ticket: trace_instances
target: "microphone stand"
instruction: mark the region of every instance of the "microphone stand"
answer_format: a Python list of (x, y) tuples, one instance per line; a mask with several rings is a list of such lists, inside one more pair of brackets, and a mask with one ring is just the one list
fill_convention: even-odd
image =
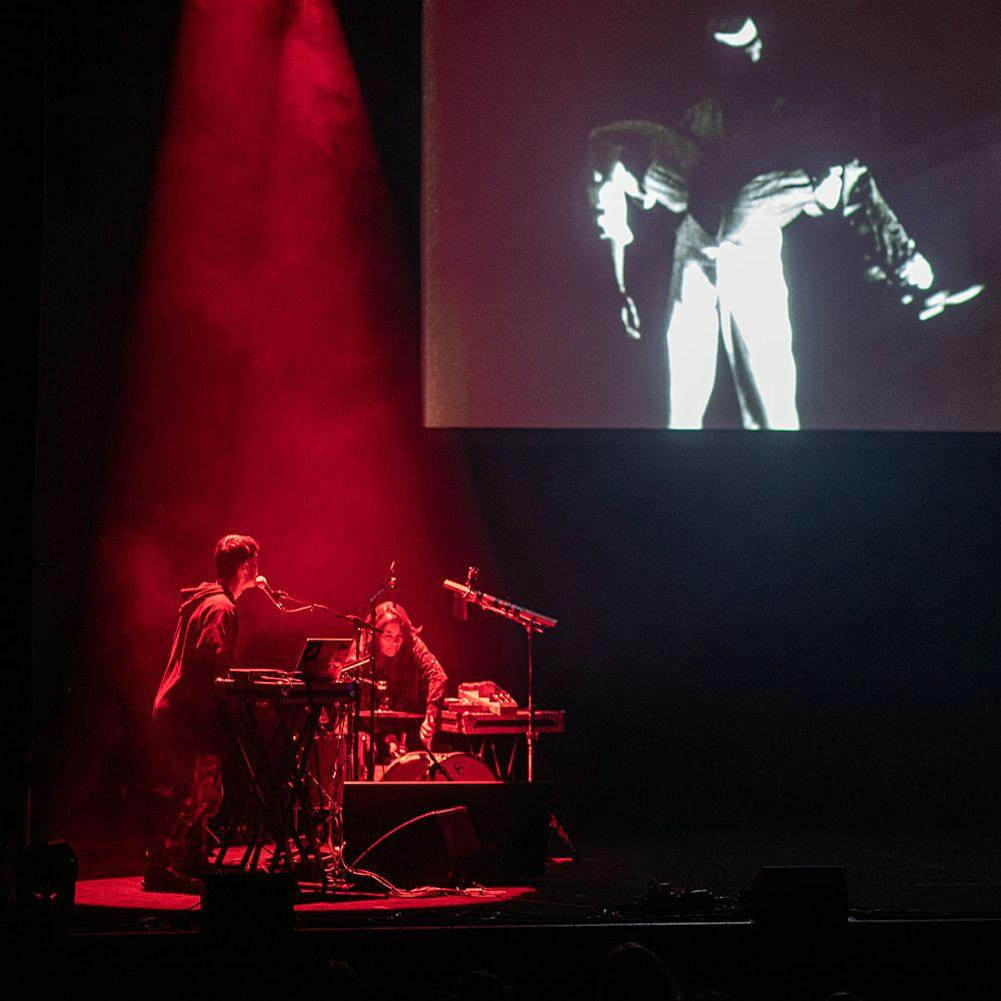
[[(376, 633), (383, 632), (374, 623), (354, 614), (336, 611), (323, 604), (303, 601), (282, 590), (273, 589), (259, 578), (258, 587), (279, 611), (288, 614), (317, 611), (325, 612), (351, 623), (355, 630), (355, 648), (359, 655), (355, 666), (361, 666), (364, 662), (361, 639), (363, 632)], [(372, 734), (370, 763), (371, 777), (374, 778), (374, 732), (375, 718), (374, 711), (377, 686), (375, 657), (371, 655), (370, 704), (370, 723)], [(386, 589), (385, 584), (369, 601), (371, 614), (370, 618), (374, 620), (374, 599), (380, 596)], [(286, 606), (287, 601), (295, 602), (297, 606), (291, 608)], [(357, 760), (352, 748), (352, 761)], [(357, 774), (357, 765), (354, 770)]]
[[(375, 752), (375, 710), (378, 691), (377, 666), (376, 652), (372, 648), (373, 634), (380, 634), (383, 630), (364, 618), (350, 613), (331, 612), (335, 616), (351, 623), (355, 630), (355, 649), (358, 655), (355, 666), (362, 667), (367, 660), (369, 668), (369, 679), (359, 676), (359, 681), (368, 683), (369, 689), (369, 714), (370, 736), (369, 763), (369, 780), (374, 782)], [(362, 636), (366, 630), (369, 634), (364, 651), (362, 647)], [(372, 610), (369, 618), (374, 619), (374, 605), (369, 604)], [(352, 749), (352, 760), (357, 761), (356, 753)], [(357, 780), (357, 764), (354, 769), (354, 779)]]
[[(378, 691), (378, 674), (377, 657), (371, 647), (371, 636), (363, 656), (362, 647), (363, 629), (371, 634), (383, 632), (374, 623), (376, 606), (380, 598), (388, 591), (395, 600), (396, 585), (396, 561), (392, 560), (386, 581), (368, 599), (369, 614), (367, 619), (354, 615), (335, 611), (323, 604), (303, 601), (283, 591), (272, 589), (262, 575), (257, 578), (257, 585), (280, 611), (287, 614), (320, 611), (326, 612), (351, 623), (355, 629), (355, 647), (360, 662), (368, 654), (371, 665), (370, 672), (370, 699), (369, 714), (370, 736), (369, 771), (371, 782), (375, 777), (375, 747), (376, 699)], [(287, 607), (286, 601), (294, 602), (296, 607)]]
[[(532, 638), (534, 633), (557, 627), (557, 620), (484, 592), (474, 590), (472, 585), (479, 572), (475, 567), (470, 567), (464, 585), (446, 578), (442, 585), (452, 593), (454, 599), (474, 604), (518, 623), (526, 629), (529, 725), (526, 736), (527, 748), (527, 778), (530, 783), (534, 780), (533, 767), (534, 762), (535, 722)], [(579, 853), (554, 812), (550, 812), (549, 822), (550, 828), (563, 841), (575, 861), (579, 859)]]
[(439, 757), (434, 754), (429, 743), (425, 747), (427, 753), (432, 763), (423, 781), (433, 781), (435, 774), (440, 773), (448, 781), (456, 781), (444, 767)]
[[(305, 612), (331, 612), (330, 608), (324, 604), (308, 602), (298, 598), (282, 590), (276, 590), (258, 583), (258, 588), (264, 593), (278, 610), (286, 614), (293, 614)], [(286, 601), (295, 603), (295, 607), (287, 607)]]
[(472, 584), (478, 572), (471, 567), (464, 584), (447, 579), (443, 582), (443, 586), (461, 600), (478, 606), (520, 624), (525, 629), (527, 645), (527, 681), (528, 685), (527, 706), (529, 714), (529, 723), (526, 735), (527, 751), (527, 778), (530, 783), (534, 780), (534, 748), (535, 740), (534, 671), (532, 642), (533, 634), (556, 627), (558, 620), (473, 588)]
[[(376, 704), (378, 693), (378, 665), (377, 650), (371, 648), (373, 639), (370, 635), (368, 653), (371, 663), (370, 671), (371, 683), (369, 694), (370, 703), (369, 710), (370, 743), (369, 754), (369, 781), (375, 782), (376, 752)], [(372, 633), (382, 633), (381, 629), (375, 626), (375, 608), (381, 598), (388, 590), (395, 600), (395, 561), (392, 562), (388, 579), (367, 599), (369, 614), (367, 620), (351, 617), (352, 621), (357, 620), (356, 628), (365, 627)], [(358, 637), (360, 642), (360, 631)]]

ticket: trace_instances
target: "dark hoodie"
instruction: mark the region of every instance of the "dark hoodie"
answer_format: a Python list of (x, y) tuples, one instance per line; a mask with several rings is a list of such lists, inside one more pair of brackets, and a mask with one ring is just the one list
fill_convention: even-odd
[(192, 727), (200, 721), (207, 726), (212, 718), (215, 701), (213, 686), (214, 679), (227, 671), (231, 665), (236, 644), (238, 624), (237, 612), (233, 597), (222, 585), (214, 582), (204, 582), (196, 587), (181, 589), (182, 600), (169, 659), (154, 702), (153, 717), (157, 718), (166, 710), (171, 715), (182, 715)]

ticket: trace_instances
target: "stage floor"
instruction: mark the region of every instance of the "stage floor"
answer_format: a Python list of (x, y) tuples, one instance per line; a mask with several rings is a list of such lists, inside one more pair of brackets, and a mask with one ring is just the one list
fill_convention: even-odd
[[(847, 869), (849, 911), (856, 917), (915, 916), (1001, 916), (1001, 833), (990, 827), (969, 823), (948, 828), (911, 829), (870, 827), (849, 829), (786, 827), (765, 830), (736, 825), (726, 829), (682, 832), (665, 827), (640, 829), (593, 829), (573, 833), (579, 860), (551, 859), (544, 875), (523, 885), (401, 896), (370, 892), (347, 892), (297, 905), (297, 925), (307, 927), (314, 917), (323, 924), (424, 922), (450, 912), (452, 921), (559, 923), (600, 920), (741, 920), (740, 896), (760, 866), (842, 865)], [(172, 894), (142, 893), (138, 875), (118, 872), (81, 879), (77, 887), (78, 922), (93, 930), (105, 920), (116, 927), (151, 916), (178, 917), (198, 910), (198, 898)], [(699, 908), (672, 911), (662, 895), (655, 909), (646, 898), (652, 883), (711, 891)], [(566, 854), (554, 840), (552, 854)], [(78, 848), (85, 874), (87, 861)]]
[[(297, 905), (292, 928), (279, 934), (262, 911), (247, 922), (204, 924), (197, 897), (141, 892), (135, 854), (117, 856), (118, 872), (93, 872), (94, 851), (115, 862), (112, 845), (74, 845), (83, 867), (74, 914), (54, 969), (74, 998), (81, 983), (99, 985), (105, 996), (178, 997), (196, 980), (214, 986), (210, 996), (277, 997), (278, 986), (308, 981), (312, 997), (331, 961), (347, 961), (378, 999), (416, 996), (420, 989), (448, 990), (463, 971), (487, 968), (517, 988), (522, 1001), (590, 1000), (602, 958), (616, 942), (639, 942), (661, 956), (692, 997), (709, 987), (745, 1001), (800, 1001), (849, 988), (863, 998), (939, 998), (953, 995), (960, 969), (967, 997), (1001, 997), (1001, 977), (995, 960), (1001, 943), (1001, 838), (987, 825), (966, 823), (947, 828), (753, 828), (740, 824), (708, 830), (658, 828), (573, 830), (579, 861), (549, 861), (544, 874), (526, 885), (408, 897), (355, 892)], [(759, 866), (840, 865), (847, 869), (848, 921), (776, 923), (752, 921), (739, 902)], [(660, 894), (654, 907), (648, 894), (651, 883), (708, 890), (693, 910), (681, 910), (672, 894)], [(115, 993), (108, 995), (107, 971), (113, 969)], [(160, 993), (149, 994), (152, 968)]]
[[(382, 912), (395, 913), (406, 910), (460, 909), (503, 904), (534, 892), (530, 887), (484, 887), (459, 890), (443, 888), (419, 893), (398, 895), (350, 890), (340, 891), (323, 898), (308, 898), (295, 904), (296, 913), (302, 915), (313, 913), (337, 913), (346, 914), (363, 912), (369, 916)], [(76, 906), (93, 914), (111, 910), (149, 914), (166, 914), (197, 912), (200, 908), (200, 899), (196, 896), (173, 893), (145, 892), (141, 889), (139, 875), (78, 881), (76, 889)]]

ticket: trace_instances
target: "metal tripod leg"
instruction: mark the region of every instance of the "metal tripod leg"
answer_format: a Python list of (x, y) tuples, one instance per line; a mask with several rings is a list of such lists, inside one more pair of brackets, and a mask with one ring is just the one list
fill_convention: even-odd
[(551, 812), (549, 819), (549, 830), (556, 835), (569, 851), (571, 859), (576, 862), (580, 861), (580, 853), (562, 825), (554, 812)]

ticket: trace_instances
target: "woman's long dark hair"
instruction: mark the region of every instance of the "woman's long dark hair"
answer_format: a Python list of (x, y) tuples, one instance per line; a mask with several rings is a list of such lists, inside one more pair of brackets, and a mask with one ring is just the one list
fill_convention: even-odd
[[(399, 656), (409, 656), (413, 653), (414, 639), (422, 630), (422, 626), (414, 626), (406, 610), (400, 605), (392, 601), (385, 601), (376, 606), (374, 610), (374, 624), (377, 628), (381, 629), (391, 622), (396, 622), (400, 624), (403, 637), (403, 643), (401, 647)], [(376, 656), (382, 657), (377, 641), (378, 634), (374, 634)]]

